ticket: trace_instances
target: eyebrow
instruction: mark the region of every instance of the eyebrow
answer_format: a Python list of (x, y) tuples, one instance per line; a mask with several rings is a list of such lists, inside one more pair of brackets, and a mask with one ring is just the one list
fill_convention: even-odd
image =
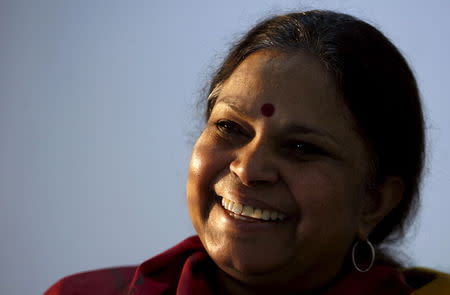
[(216, 105), (222, 103), (220, 104), (225, 104), (235, 112), (239, 114), (239, 115), (243, 117), (250, 118), (252, 117), (249, 113), (244, 110), (241, 109), (237, 103), (238, 101), (242, 101), (244, 99), (243, 98), (227, 96), (223, 97), (221, 97), (217, 98), (215, 105), (216, 103)]
[(311, 134), (327, 138), (334, 142), (334, 143), (339, 145), (340, 142), (330, 133), (324, 130), (318, 129), (303, 125), (300, 125), (293, 123), (288, 125), (282, 129), (284, 133), (293, 134)]

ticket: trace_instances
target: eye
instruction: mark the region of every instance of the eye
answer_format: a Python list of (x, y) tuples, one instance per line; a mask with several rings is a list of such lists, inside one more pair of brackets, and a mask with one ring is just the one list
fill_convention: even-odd
[(240, 125), (235, 122), (227, 120), (221, 120), (215, 123), (217, 129), (224, 135), (229, 136), (234, 134), (237, 135), (244, 135), (244, 131)]
[(284, 147), (288, 152), (293, 154), (297, 156), (314, 155), (326, 154), (325, 153), (321, 148), (320, 148), (313, 144), (305, 142), (299, 141), (290, 141), (286, 143)]

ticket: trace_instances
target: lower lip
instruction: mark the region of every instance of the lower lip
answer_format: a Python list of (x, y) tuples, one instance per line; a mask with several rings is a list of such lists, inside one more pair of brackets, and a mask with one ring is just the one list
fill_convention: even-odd
[(229, 229), (233, 229), (240, 232), (266, 231), (274, 230), (278, 230), (282, 224), (283, 224), (287, 221), (266, 221), (253, 219), (249, 220), (240, 219), (233, 213), (229, 211), (224, 208), (219, 203), (215, 203), (213, 210), (217, 210), (216, 212), (219, 214), (221, 223)]

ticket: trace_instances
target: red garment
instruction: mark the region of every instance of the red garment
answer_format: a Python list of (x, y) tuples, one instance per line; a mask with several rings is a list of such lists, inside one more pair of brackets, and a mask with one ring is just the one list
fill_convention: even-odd
[[(138, 267), (123, 267), (99, 270), (77, 274), (62, 279), (45, 292), (44, 295), (126, 295), (169, 294), (183, 295), (192, 294), (200, 295), (215, 294), (210, 275), (216, 267), (206, 252), (198, 237), (194, 236), (187, 239), (170, 249), (146, 261)], [(374, 267), (368, 273), (351, 273), (340, 279), (327, 291), (324, 295), (355, 295), (360, 294), (375, 295), (406, 295), (412, 293), (413, 289), (406, 284), (401, 272), (391, 267), (379, 265)]]

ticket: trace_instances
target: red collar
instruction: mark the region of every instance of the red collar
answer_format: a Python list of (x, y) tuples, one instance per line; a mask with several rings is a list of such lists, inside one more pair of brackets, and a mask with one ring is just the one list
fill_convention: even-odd
[[(216, 266), (206, 252), (197, 235), (187, 239), (170, 249), (148, 260), (139, 266), (136, 271), (130, 287), (128, 295), (161, 294), (174, 294), (179, 295), (196, 294), (203, 295), (215, 293), (209, 276)], [(392, 267), (384, 265), (377, 265), (368, 272), (364, 273), (353, 272), (337, 280), (328, 290), (324, 292), (324, 295), (358, 295), (362, 294), (369, 295), (381, 294), (388, 295), (406, 295), (412, 293), (413, 289), (407, 285), (401, 272)]]
[(213, 263), (206, 252), (198, 236), (193, 236), (185, 240), (164, 252), (146, 261), (139, 266), (136, 271), (129, 289), (129, 295), (160, 294), (175, 294), (179, 295), (196, 294), (202, 295), (205, 294), (214, 294), (212, 287), (208, 281), (208, 269), (214, 267)]

